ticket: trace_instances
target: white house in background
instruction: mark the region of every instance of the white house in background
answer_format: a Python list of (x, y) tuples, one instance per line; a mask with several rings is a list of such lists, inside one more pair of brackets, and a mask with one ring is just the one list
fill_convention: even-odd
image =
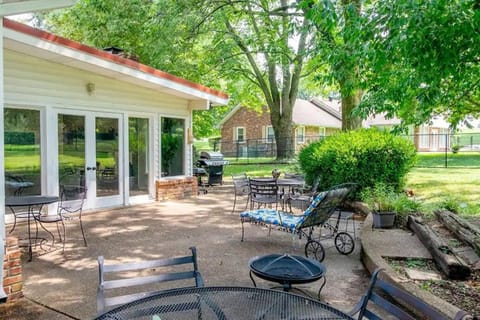
[[(84, 185), (89, 189), (84, 209), (126, 205), (148, 201), (155, 198), (155, 181), (168, 177), (192, 176), (192, 166), (191, 123), (193, 110), (206, 110), (212, 105), (228, 103), (228, 95), (111, 53), (96, 49), (11, 20), (4, 19), (3, 23), (5, 96), (4, 101), (5, 170), (7, 179), (20, 179), (31, 182), (32, 186), (24, 189), (22, 194), (49, 194), (58, 195), (61, 183)], [(16, 190), (5, 189), (7, 196)]]
[[(410, 126), (408, 132), (418, 151), (444, 151), (450, 149), (450, 134), (451, 132), (449, 123), (440, 116), (436, 116), (427, 123), (417, 127)], [(399, 118), (386, 119), (384, 114), (379, 114), (374, 117), (370, 117), (363, 121), (363, 127), (376, 127), (380, 129), (390, 129), (395, 125), (401, 124)]]

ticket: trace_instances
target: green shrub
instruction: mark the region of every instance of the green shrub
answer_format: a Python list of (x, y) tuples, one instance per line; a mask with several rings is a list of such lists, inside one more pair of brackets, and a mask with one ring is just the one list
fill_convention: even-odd
[(456, 154), (457, 153), (458, 153), (461, 147), (461, 146), (457, 144), (458, 145), (452, 145), (451, 148), (452, 153)]
[(354, 182), (359, 184), (359, 190), (369, 187), (373, 187), (379, 182), (394, 186), (399, 191), (403, 186), (406, 175), (415, 163), (416, 157), (416, 151), (413, 143), (403, 137), (395, 136), (387, 132), (383, 132), (376, 129), (362, 129), (355, 131), (343, 132), (330, 136), (323, 140), (312, 143), (299, 152), (299, 162), (302, 170), (305, 174), (307, 183), (312, 183), (316, 176), (320, 177), (319, 189), (324, 190), (335, 185), (346, 182)]

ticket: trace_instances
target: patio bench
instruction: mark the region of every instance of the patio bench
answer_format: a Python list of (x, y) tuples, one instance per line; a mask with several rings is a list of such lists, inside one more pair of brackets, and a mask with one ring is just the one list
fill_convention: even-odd
[[(244, 222), (250, 222), (258, 225), (267, 226), (270, 234), (272, 226), (279, 230), (297, 234), (300, 238), (304, 236), (307, 240), (305, 247), (305, 254), (307, 257), (311, 256), (321, 262), (325, 256), (325, 250), (319, 240), (330, 238), (334, 238), (335, 246), (340, 253), (345, 254), (349, 254), (353, 251), (355, 246), (353, 237), (347, 232), (340, 232), (338, 221), (335, 225), (328, 222), (331, 217), (343, 203), (356, 186), (354, 183), (346, 183), (334, 187), (327, 191), (322, 192), (315, 196), (306, 210), (300, 215), (295, 215), (291, 213), (269, 208), (263, 208), (247, 210), (240, 213), (242, 229), (242, 236), (241, 241), (244, 242)], [(331, 231), (328, 235), (324, 235), (320, 232), (314, 234), (314, 229), (317, 228), (327, 227)], [(338, 215), (339, 219), (342, 215)]]

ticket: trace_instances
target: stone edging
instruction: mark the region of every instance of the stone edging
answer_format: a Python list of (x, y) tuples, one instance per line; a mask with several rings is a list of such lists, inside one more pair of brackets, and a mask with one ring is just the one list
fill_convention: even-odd
[(406, 291), (420, 298), (447, 316), (453, 319), (458, 311), (460, 311), (459, 308), (420, 288), (408, 279), (397, 274), (375, 249), (378, 244), (373, 243), (373, 240), (371, 236), (374, 231), (372, 229), (372, 217), (370, 213), (364, 222), (360, 237), (362, 246), (361, 257), (362, 261), (369, 272), (372, 273), (377, 268), (385, 269), (378, 275), (383, 279), (392, 283)]

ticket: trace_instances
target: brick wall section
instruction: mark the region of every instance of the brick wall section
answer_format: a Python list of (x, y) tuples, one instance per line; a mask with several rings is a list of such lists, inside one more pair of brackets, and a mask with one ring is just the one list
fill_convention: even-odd
[(198, 192), (197, 177), (181, 177), (177, 178), (168, 178), (156, 181), (156, 201), (169, 200), (176, 200), (198, 195), (197, 194)]
[(18, 242), (18, 239), (14, 237), (6, 237), (5, 250), (6, 252), (4, 256), (3, 267), (3, 287), (4, 291), (7, 295), (7, 301), (14, 301), (22, 297), (23, 297), (23, 281), (21, 259), (21, 253)]
[[(271, 125), (270, 114), (265, 106), (262, 112), (258, 112), (252, 109), (244, 107), (241, 107), (223, 124), (221, 132), (222, 140), (225, 141), (232, 142), (235, 140), (234, 133), (234, 127), (245, 127), (245, 139), (262, 139), (263, 136), (262, 131), (265, 126)], [(231, 154), (236, 152), (236, 144), (232, 143), (222, 143), (222, 153)]]

